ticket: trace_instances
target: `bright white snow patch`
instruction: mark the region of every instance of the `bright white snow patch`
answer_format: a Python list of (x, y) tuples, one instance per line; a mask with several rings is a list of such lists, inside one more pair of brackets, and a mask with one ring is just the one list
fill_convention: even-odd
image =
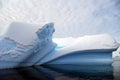
[(79, 48), (79, 50), (94, 49), (110, 49), (118, 47), (118, 45), (116, 41), (115, 42), (114, 37), (113, 39), (110, 35), (106, 34), (102, 34), (100, 35), (96, 35), (86, 36), (75, 38), (70, 37), (72, 38), (55, 38), (52, 40), (58, 44), (58, 46), (64, 46), (73, 48), (77, 48), (75, 49)]
[(77, 39), (76, 40), (73, 44), (74, 48), (76, 47), (74, 45), (80, 44), (75, 48), (78, 48), (82, 50), (91, 49), (113, 49), (118, 47), (118, 45), (116, 41), (115, 42), (114, 37), (113, 39), (110, 35), (106, 34), (103, 34), (99, 35), (87, 36), (81, 37)]
[(15, 22), (11, 24), (6, 31), (6, 34), (5, 32), (4, 37), (8, 37), (13, 40), (21, 44), (26, 45), (30, 45), (34, 43), (34, 42), (37, 38), (36, 32), (37, 32), (39, 28), (41, 28), (41, 25), (40, 27), (36, 26), (35, 26), (28, 24), (16, 22)]
[(57, 43), (58, 46), (64, 47), (69, 46), (74, 42), (76, 42), (74, 41), (78, 38), (67, 37), (69, 38), (53, 38), (53, 42)]

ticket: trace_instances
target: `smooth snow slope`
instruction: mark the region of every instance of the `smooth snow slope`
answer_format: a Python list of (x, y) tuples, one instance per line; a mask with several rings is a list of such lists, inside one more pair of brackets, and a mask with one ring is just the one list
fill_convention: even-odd
[(9, 25), (11, 22), (16, 21), (25, 22), (34, 24), (38, 25), (43, 24), (50, 22), (54, 22), (56, 31), (54, 36), (57, 37), (76, 37), (86, 35), (98, 34), (103, 33), (108, 33), (115, 37), (120, 43), (120, 35), (119, 37), (120, 31), (120, 0), (78, 0), (0, 0), (0, 32), (5, 30), (6, 27), (5, 26)]
[(8, 37), (13, 40), (14, 40), (19, 43), (25, 45), (34, 45), (35, 44), (35, 40), (38, 38), (36, 34), (36, 33), (38, 30), (39, 29), (43, 27), (41, 26), (37, 27), (39, 26), (34, 26), (30, 24), (17, 22), (15, 22), (11, 23), (11, 24), (8, 28), (8, 30), (7, 28), (5, 34), (4, 32), (4, 37)]

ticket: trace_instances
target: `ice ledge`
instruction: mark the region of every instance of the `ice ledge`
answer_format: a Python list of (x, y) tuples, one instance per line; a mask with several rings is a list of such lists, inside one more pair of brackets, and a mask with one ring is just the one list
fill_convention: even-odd
[[(76, 38), (78, 39), (73, 39), (72, 44), (70, 40), (69, 46), (66, 46), (53, 52), (49, 54), (42, 60), (41, 59), (41, 64), (43, 64), (50, 61), (57, 59), (57, 58), (65, 56), (75, 52), (85, 53), (87, 52), (91, 54), (92, 52), (96, 52), (96, 54), (99, 52), (101, 52), (101, 55), (105, 53), (111, 53), (110, 54), (111, 56), (110, 57), (112, 58), (112, 52), (116, 50), (119, 46), (119, 45), (114, 39), (114, 38), (107, 34), (103, 34), (99, 35), (87, 36)], [(63, 45), (58, 44), (61, 46)], [(58, 42), (59, 44), (59, 39)], [(106, 54), (108, 55), (110, 55), (108, 54)]]

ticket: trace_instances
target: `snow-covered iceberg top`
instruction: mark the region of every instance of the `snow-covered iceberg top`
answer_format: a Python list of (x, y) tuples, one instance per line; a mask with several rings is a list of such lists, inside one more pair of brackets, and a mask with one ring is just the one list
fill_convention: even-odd
[[(118, 48), (118, 43), (116, 41), (111, 35), (107, 34), (103, 34), (99, 35), (87, 36), (79, 38), (78, 39), (75, 43), (75, 44), (78, 43), (82, 45), (81, 48), (79, 45), (80, 48), (84, 50), (85, 49), (114, 49)], [(84, 46), (84, 44), (85, 44), (85, 45)]]
[(36, 34), (36, 33), (40, 27), (41, 28), (43, 27), (41, 26), (35, 26), (30, 24), (18, 22), (15, 22), (11, 23), (11, 24), (6, 31), (3, 36), (11, 39), (21, 44), (25, 45), (29, 45), (33, 44), (38, 37)]
[(65, 48), (67, 48), (72, 47), (72, 51), (74, 47), (74, 49), (82, 50), (97, 49), (115, 49), (119, 46), (115, 39), (111, 36), (108, 34), (101, 34), (97, 35), (85, 36), (82, 37), (74, 38), (55, 38), (52, 40), (58, 44), (58, 46), (65, 46)]

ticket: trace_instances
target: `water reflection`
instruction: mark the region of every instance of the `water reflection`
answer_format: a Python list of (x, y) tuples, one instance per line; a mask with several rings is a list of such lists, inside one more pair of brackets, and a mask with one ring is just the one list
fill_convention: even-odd
[(89, 80), (87, 79), (92, 80), (113, 80), (113, 69), (111, 65), (48, 65), (44, 66), (41, 66), (43, 67), (39, 66), (30, 67), (22, 68), (12, 69), (8, 69), (0, 70), (0, 80)]
[(37, 67), (39, 68), (32, 67), (20, 68), (16, 69), (12, 69), (0, 70), (0, 80), (55, 80), (53, 75), (51, 74), (43, 68), (39, 66)]
[(54, 71), (61, 73), (62, 73), (67, 76), (77, 77), (82, 78), (86, 80), (87, 79), (92, 79), (90, 80), (96, 79), (94, 80), (98, 79), (96, 80), (101, 79), (99, 80), (106, 79), (113, 80), (113, 69), (111, 65), (48, 65), (47, 67), (53, 70)]

